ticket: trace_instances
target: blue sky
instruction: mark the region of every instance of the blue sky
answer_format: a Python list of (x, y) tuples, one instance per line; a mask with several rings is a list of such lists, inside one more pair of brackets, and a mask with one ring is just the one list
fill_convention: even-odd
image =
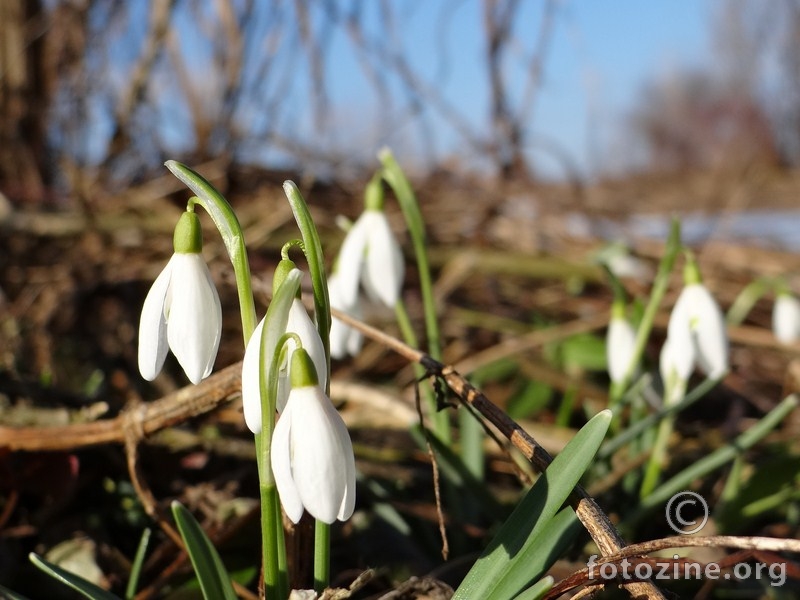
[[(583, 173), (594, 171), (597, 167), (610, 168), (629, 157), (615, 156), (609, 149), (615, 147), (624, 115), (633, 104), (646, 79), (691, 65), (700, 65), (709, 61), (709, 21), (714, 8), (711, 0), (562, 0), (558, 8), (540, 91), (527, 124), (535, 139), (554, 144), (569, 154)], [(469, 0), (460, 3), (418, 2), (400, 3), (396, 13), (409, 27), (398, 43), (425, 80), (433, 81), (440, 74), (443, 95), (476, 127), (487, 123), (488, 103), (480, 2)], [(331, 43), (329, 83), (338, 118), (357, 127), (376, 117), (368, 106), (375, 98), (354, 58), (347, 50), (349, 42), (342, 36)], [(525, 78), (520, 69), (527, 61), (539, 32), (542, 2), (525, 1), (514, 31), (523, 47), (508, 61), (508, 73), (513, 93), (519, 98)], [(454, 138), (449, 130), (431, 119), (437, 152), (446, 152)], [(562, 169), (544, 155), (535, 158), (544, 173), (557, 177)], [(387, 140), (389, 144), (397, 144), (399, 136)]]
[[(541, 82), (532, 110), (523, 121), (532, 143), (533, 162), (540, 175), (563, 177), (565, 163), (553, 160), (554, 153), (535, 148), (556, 147), (582, 176), (630, 164), (632, 150), (624, 145), (623, 122), (646, 80), (710, 62), (710, 23), (713, 12), (724, 3), (712, 0), (563, 0), (559, 1)], [(279, 75), (270, 77), (256, 102), (243, 106), (240, 125), (255, 131), (269, 123), (287, 138), (298, 137), (315, 147), (336, 150), (369, 165), (380, 147), (388, 144), (410, 169), (456, 154), (469, 165), (468, 145), (435, 109), (425, 108), (421, 118), (410, 118), (400, 108), (409, 106), (408, 89), (394, 74), (387, 77), (388, 97), (379, 97), (341, 23), (329, 29), (321, 2), (308, 5), (316, 8), (314, 30), (324, 35), (325, 80), (329, 102), (324, 132), (315, 129), (308, 62), (304, 51), (298, 46), (292, 4), (266, 4), (256, 11), (259, 27), (249, 47), (254, 62), (273, 50), (270, 40), (277, 34), (282, 40), (275, 63)], [(449, 107), (448, 114), (457, 114), (476, 134), (485, 136), (489, 119), (489, 99), (482, 18), (482, 0), (400, 0), (388, 3), (398, 26), (392, 47), (409, 62), (412, 71), (439, 92)], [(214, 73), (208, 43), (219, 39), (212, 23), (218, 17), (212, 3), (203, 6), (204, 27), (197, 29), (195, 12), (186, 13), (186, 3), (179, 3), (173, 23), (184, 47), (185, 60), (210, 115), (218, 111), (221, 75)], [(504, 65), (513, 106), (519, 105), (527, 79), (525, 71), (540, 31), (543, 1), (522, 0), (514, 31), (517, 40)], [(191, 145), (191, 122), (182, 102), (174, 73), (168, 68), (159, 72), (153, 89), (162, 91), (162, 135), (176, 151)], [(114, 37), (114, 55), (129, 66), (137, 55), (146, 26), (149, 0), (130, 3), (132, 33)], [(360, 5), (367, 36), (387, 35), (378, 28), (381, 0), (363, 0)], [(277, 28), (268, 33), (272, 6), (285, 11)], [(114, 70), (115, 87), (123, 90), (130, 72)], [(262, 156), (274, 162), (286, 159), (278, 152), (264, 148)], [(349, 1), (338, 0), (333, 3), (341, 12), (355, 6)]]

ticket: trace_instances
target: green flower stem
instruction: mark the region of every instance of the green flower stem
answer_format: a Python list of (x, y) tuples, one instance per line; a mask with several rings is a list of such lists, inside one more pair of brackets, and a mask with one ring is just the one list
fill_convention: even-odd
[[(660, 263), (654, 282), (649, 301), (646, 307), (637, 331), (634, 350), (629, 367), (625, 376), (618, 386), (612, 386), (609, 405), (614, 410), (618, 405), (622, 395), (629, 385), (634, 375), (636, 367), (640, 363), (659, 308), (668, 288), (670, 276), (676, 259), (681, 248), (680, 233), (680, 222), (674, 218), (664, 255)], [(611, 430), (615, 431), (618, 427), (618, 415), (616, 415)]]
[[(675, 413), (671, 413), (661, 420), (646, 468), (645, 473), (640, 489), (640, 497), (644, 498), (651, 493), (657, 484), (660, 477), (669, 438), (674, 428)], [(670, 399), (674, 398), (679, 402), (685, 395), (686, 381), (675, 381), (668, 385), (665, 394), (665, 405), (674, 404)]]
[(425, 320), (428, 345), (428, 353), (436, 360), (441, 360), (441, 350), (439, 329), (429, 264), (426, 247), (424, 222), (414, 193), (408, 180), (393, 156), (388, 149), (384, 149), (378, 154), (384, 168), (383, 176), (392, 188), (403, 213), (411, 237), (420, 278), (420, 286)]
[(267, 312), (260, 342), (259, 364), (268, 366), (259, 370), (259, 383), (262, 407), (262, 431), (255, 436), (260, 488), (263, 563), (264, 567), (264, 583), (267, 590), (275, 590), (267, 597), (284, 598), (288, 596), (288, 578), (286, 552), (280, 502), (271, 466), (271, 440), (275, 425), (276, 404), (281, 348), (290, 334), (285, 333), (290, 306), (300, 286), (302, 274), (298, 269), (291, 269), (277, 289), (273, 290), (273, 298)]
[[(329, 335), (331, 324), (330, 305), (324, 259), (321, 242), (316, 227), (303, 197), (296, 185), (292, 181), (287, 181), (282, 185), (294, 215), (303, 240), (302, 249), (306, 257), (313, 290), (316, 322), (327, 360), (328, 372), (330, 372), (330, 346)], [(329, 381), (325, 381), (325, 388), (326, 394), (330, 391)]]
[[(282, 184), (303, 240), (300, 246), (305, 254), (313, 289), (316, 325), (323, 345), (327, 363), (327, 370), (330, 374), (330, 343), (329, 336), (331, 324), (330, 303), (321, 242), (317, 229), (304, 198), (295, 184), (289, 180)], [(315, 524), (314, 578), (315, 590), (320, 591), (328, 587), (330, 576), (330, 526), (316, 519)], [(325, 392), (330, 393), (330, 377), (324, 383)]]
[[(427, 351), (433, 359), (441, 360), (442, 354), (436, 306), (433, 294), (433, 288), (426, 246), (424, 222), (415, 195), (409, 182), (390, 150), (384, 149), (379, 152), (379, 158), (383, 166), (383, 177), (393, 190), (403, 213), (413, 245), (420, 279), (420, 288), (425, 322), (428, 347)], [(429, 403), (432, 407), (432, 415), (435, 433), (441, 441), (448, 443), (452, 440), (449, 422), (446, 413), (438, 411), (432, 394), (428, 392), (425, 397), (430, 398)], [(412, 330), (404, 306), (397, 306), (396, 312), (400, 326), (407, 343), (415, 348), (419, 347)], [(401, 321), (404, 317), (405, 326)]]
[[(289, 594), (289, 581), (286, 569), (285, 546), (282, 553), (279, 549), (284, 546), (283, 537), (283, 523), (281, 519), (281, 505), (277, 487), (274, 482), (268, 483), (262, 479), (259, 484), (259, 490), (261, 501), (261, 550), (264, 567), (264, 587), (267, 591), (267, 598), (286, 598)], [(264, 465), (269, 463), (269, 450), (265, 450), (266, 436), (262, 432), (255, 436), (259, 459), (259, 473), (273, 470)]]
[(662, 484), (648, 496), (642, 499), (638, 509), (624, 521), (628, 525), (634, 524), (647, 515), (651, 510), (662, 509), (671, 496), (680, 491), (691, 488), (693, 482), (701, 479), (709, 473), (728, 463), (760, 441), (784, 420), (800, 403), (797, 395), (793, 394), (786, 398), (756, 424), (752, 426), (730, 443), (719, 448), (710, 454), (694, 463)]
[[(271, 439), (275, 423), (275, 409), (268, 410), (269, 402), (262, 402), (262, 431), (255, 436), (261, 508), (262, 552), (264, 584), (268, 597), (284, 598), (288, 593), (288, 575), (281, 571), (278, 547), (278, 539), (283, 537), (282, 521), (280, 517), (280, 503), (271, 466)], [(259, 369), (261, 399), (270, 397), (268, 393), (269, 384), (263, 369)], [(260, 362), (265, 359), (264, 337), (266, 333), (262, 337)], [(274, 386), (277, 387), (277, 379)]]
[(328, 586), (330, 579), (330, 525), (319, 520), (315, 520), (315, 542), (314, 565), (314, 588), (317, 592), (321, 592)]
[(243, 233), (239, 221), (227, 200), (203, 177), (188, 167), (174, 160), (169, 160), (164, 164), (176, 177), (197, 195), (188, 204), (200, 204), (210, 216), (222, 238), (234, 269), (241, 314), (243, 337), (246, 345), (256, 325), (256, 315), (252, 289), (251, 277)]

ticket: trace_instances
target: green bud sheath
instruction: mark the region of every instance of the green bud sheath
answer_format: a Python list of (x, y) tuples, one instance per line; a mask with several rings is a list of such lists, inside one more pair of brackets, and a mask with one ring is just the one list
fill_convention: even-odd
[(318, 386), (318, 376), (313, 362), (307, 351), (302, 348), (298, 348), (292, 354), (290, 371), (291, 387), (294, 388)]
[[(296, 269), (296, 265), (292, 260), (284, 259), (280, 261), (275, 270), (273, 278), (273, 292), (279, 288), (292, 270)], [(298, 295), (300, 293), (298, 289)]]
[(202, 233), (199, 218), (195, 212), (186, 211), (181, 216), (174, 230), (173, 243), (175, 253), (188, 254), (198, 254), (202, 252)]
[(618, 319), (626, 319), (626, 307), (624, 301), (615, 300), (612, 304), (611, 311), (611, 317)]
[(702, 277), (700, 273), (699, 268), (692, 253), (687, 253), (686, 257), (687, 261), (684, 268), (684, 284), (689, 285), (702, 283)]
[(379, 172), (372, 177), (365, 190), (365, 200), (364, 202), (365, 210), (373, 210), (382, 211), (384, 206), (384, 193), (382, 177), (381, 173)]

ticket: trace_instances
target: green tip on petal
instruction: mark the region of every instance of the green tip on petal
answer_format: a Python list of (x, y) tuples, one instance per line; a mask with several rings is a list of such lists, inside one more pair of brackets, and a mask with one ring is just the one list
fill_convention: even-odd
[(624, 301), (620, 300), (615, 300), (612, 304), (611, 311), (611, 315), (612, 319), (626, 319), (626, 306)]
[(175, 228), (174, 233), (173, 240), (174, 252), (181, 254), (198, 254), (202, 252), (202, 231), (199, 218), (195, 212), (186, 210), (181, 216)]
[(318, 378), (315, 366), (310, 356), (306, 350), (302, 348), (298, 348), (292, 354), (290, 370), (291, 388), (312, 387), (318, 385)]
[(276, 267), (273, 278), (273, 293), (283, 284), (290, 272), (297, 268), (294, 262), (288, 259), (282, 259)]
[(374, 175), (366, 187), (365, 192), (365, 200), (364, 202), (365, 210), (371, 210), (382, 211), (384, 206), (384, 192), (382, 174), (380, 171)]
[(683, 275), (685, 285), (689, 285), (702, 283), (702, 277), (698, 266), (691, 252), (687, 251), (686, 254), (686, 262)]

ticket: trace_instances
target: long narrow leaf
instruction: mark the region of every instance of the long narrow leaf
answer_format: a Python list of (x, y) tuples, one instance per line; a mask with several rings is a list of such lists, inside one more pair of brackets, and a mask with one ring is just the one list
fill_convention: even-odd
[(559, 529), (564, 535), (569, 529), (570, 523), (566, 517), (554, 518), (561, 507), (591, 463), (608, 429), (611, 419), (611, 411), (605, 410), (594, 417), (572, 439), (518, 505), (473, 567), (455, 593), (454, 600), (466, 600), (472, 598), (490, 598), (497, 600), (513, 597), (522, 587), (502, 595), (494, 595), (495, 590), (501, 583), (504, 590), (509, 590), (515, 586), (503, 583), (503, 578), (516, 571), (515, 560), (531, 560), (527, 550), (535, 546), (537, 555), (546, 557), (546, 563), (557, 560), (564, 536), (544, 537), (541, 532), (552, 527)]
[(512, 599), (533, 582), (535, 582), (568, 550), (583, 528), (572, 507), (564, 507), (528, 540), (517, 554), (507, 561), (496, 574), (497, 579), (492, 582), (490, 595), (485, 597), (495, 600)]
[(176, 501), (172, 503), (172, 512), (185, 545), (205, 600), (237, 600), (230, 578), (216, 550), (195, 518), (184, 506)]
[(547, 576), (515, 597), (514, 600), (539, 600), (545, 596), (551, 589), (554, 583), (553, 577)]
[(129, 580), (126, 589), (125, 596), (126, 600), (130, 600), (135, 596), (141, 572), (151, 533), (151, 529), (147, 528), (143, 531), (132, 565)]
[(47, 561), (34, 553), (29, 554), (30, 561), (38, 568), (91, 600), (120, 600), (118, 597), (79, 576)]

